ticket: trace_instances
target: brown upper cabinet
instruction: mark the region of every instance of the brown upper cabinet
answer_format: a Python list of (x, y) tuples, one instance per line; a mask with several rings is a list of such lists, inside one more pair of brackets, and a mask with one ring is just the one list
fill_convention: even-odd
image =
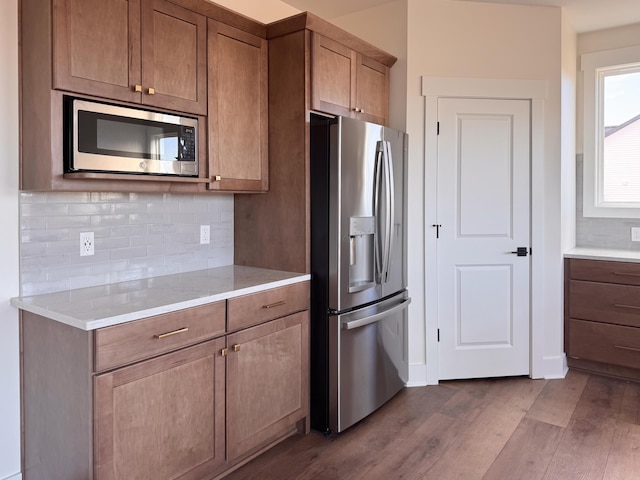
[(238, 191), (266, 191), (268, 187), (268, 53), (266, 40), (216, 21), (208, 20), (208, 71), (209, 107), (208, 111), (209, 125), (209, 171), (212, 182), (208, 187), (213, 190)]
[(312, 47), (311, 98), (311, 109), (319, 111), (356, 118), (381, 124), (388, 124), (389, 110), (389, 67), (381, 63), (316, 32), (312, 32), (311, 43)]
[(206, 17), (164, 0), (54, 0), (54, 66), (53, 87), (63, 90), (201, 115), (205, 115), (207, 110), (206, 59)]

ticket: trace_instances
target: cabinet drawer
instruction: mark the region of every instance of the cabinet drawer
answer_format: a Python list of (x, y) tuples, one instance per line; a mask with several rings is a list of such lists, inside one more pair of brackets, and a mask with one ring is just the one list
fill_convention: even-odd
[(110, 327), (98, 329), (95, 333), (95, 371), (102, 371), (183, 347), (225, 333), (225, 301), (221, 301), (213, 303), (169, 313)]
[(600, 322), (638, 327), (640, 327), (640, 286), (612, 284), (571, 280), (569, 298), (569, 314), (570, 318), (589, 320), (594, 320)]
[(640, 368), (640, 329), (632, 327), (605, 324), (571, 319), (570, 328), (569, 355), (573, 357), (634, 368)]
[(590, 260), (572, 259), (570, 262), (570, 268), (569, 275), (571, 280), (581, 280), (631, 285), (640, 285), (640, 263), (635, 263), (610, 261)]
[(257, 293), (234, 298), (228, 300), (228, 331), (234, 331), (297, 312), (309, 309), (309, 282), (303, 282), (287, 286), (271, 289)]

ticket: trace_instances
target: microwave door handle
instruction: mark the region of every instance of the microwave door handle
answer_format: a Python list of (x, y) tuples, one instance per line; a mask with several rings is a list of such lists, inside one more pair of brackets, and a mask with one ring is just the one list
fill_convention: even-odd
[(374, 171), (373, 206), (373, 212), (375, 221), (374, 236), (374, 257), (376, 283), (381, 283), (383, 274), (383, 258), (384, 258), (381, 246), (380, 215), (380, 191), (382, 176), (382, 164), (383, 146), (381, 141), (377, 142), (374, 164)]

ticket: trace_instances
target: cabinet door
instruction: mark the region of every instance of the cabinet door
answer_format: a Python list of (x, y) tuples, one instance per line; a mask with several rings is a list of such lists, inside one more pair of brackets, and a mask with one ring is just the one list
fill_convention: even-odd
[(214, 181), (209, 188), (217, 190), (252, 191), (266, 191), (268, 187), (268, 150), (267, 146), (268, 126), (267, 107), (268, 97), (267, 66), (268, 60), (266, 40), (209, 19), (208, 36), (209, 138), (210, 175)]
[(388, 125), (389, 87), (389, 68), (382, 64), (374, 60), (363, 55), (358, 54), (356, 64), (356, 99), (355, 104), (357, 108), (357, 115), (360, 119), (384, 125)]
[(134, 91), (135, 85), (140, 84), (140, 0), (54, 0), (54, 61), (53, 88), (114, 99), (133, 102), (140, 102), (140, 94)]
[(224, 464), (224, 357), (220, 356), (224, 345), (224, 339), (217, 339), (95, 377), (94, 448), (95, 476), (96, 480), (116, 480), (201, 479)]
[(165, 0), (142, 0), (142, 103), (183, 112), (205, 115), (207, 106), (206, 95), (206, 20), (204, 16), (182, 8)]
[(311, 58), (312, 62), (311, 81), (311, 109), (344, 116), (351, 116), (355, 103), (355, 73), (356, 54), (350, 49), (330, 39), (316, 33), (312, 32), (312, 47)]
[(283, 433), (297, 421), (305, 417), (308, 413), (308, 311), (304, 311), (228, 336), (229, 354), (227, 358), (227, 459), (232, 460), (256, 448)]

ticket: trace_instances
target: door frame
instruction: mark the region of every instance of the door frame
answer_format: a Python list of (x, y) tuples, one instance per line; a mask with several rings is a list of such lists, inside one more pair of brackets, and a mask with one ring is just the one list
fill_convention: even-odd
[(547, 80), (523, 80), (422, 76), (422, 95), (425, 99), (425, 156), (424, 160), (425, 168), (424, 224), (425, 232), (424, 252), (425, 290), (426, 370), (427, 384), (439, 384), (438, 324), (437, 243), (435, 233), (430, 232), (432, 225), (437, 223), (437, 161), (438, 157), (437, 118), (438, 97), (529, 100), (531, 104), (531, 157), (530, 161), (531, 243), (530, 319), (530, 378), (544, 378), (544, 261), (544, 179), (543, 175), (544, 151), (544, 108), (547, 95)]

